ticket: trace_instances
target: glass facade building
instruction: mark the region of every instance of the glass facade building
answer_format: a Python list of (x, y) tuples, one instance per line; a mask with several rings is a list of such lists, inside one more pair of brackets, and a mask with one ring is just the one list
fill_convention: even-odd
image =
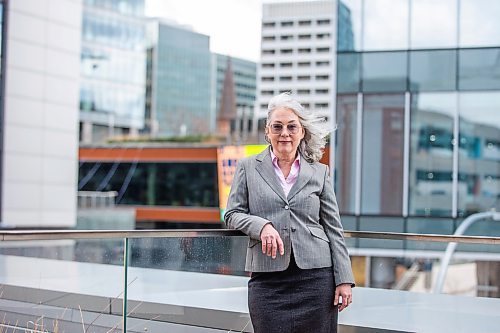
[(211, 99), (210, 76), (211, 57), (208, 36), (192, 31), (185, 27), (153, 19), (149, 22), (148, 31), (151, 42), (149, 53), (151, 67), (148, 78), (151, 82), (148, 94), (148, 104), (150, 108), (148, 115), (151, 126), (151, 131), (154, 136), (175, 136), (205, 134), (210, 133), (210, 103)]
[(338, 2), (337, 99), (336, 113), (338, 128), (336, 135), (336, 186), (341, 213), (349, 215), (374, 215), (412, 217), (440, 217), (442, 221), (457, 221), (473, 213), (500, 207), (500, 20), (500, 2), (493, 0), (368, 0), (343, 0)]
[[(212, 98), (213, 96), (212, 104), (215, 109), (215, 114), (220, 111), (221, 103), (222, 89), (223, 89), (225, 73), (228, 67), (228, 62), (230, 61), (233, 74), (236, 103), (237, 112), (245, 113), (247, 120), (252, 118), (256, 95), (256, 81), (257, 63), (242, 59), (214, 53), (212, 55)], [(215, 130), (215, 115), (212, 120)], [(240, 114), (242, 118), (246, 117)]]
[(82, 28), (81, 73), (80, 102), (80, 141), (86, 143), (101, 142), (114, 135), (121, 135), (134, 134), (144, 127), (146, 71), (146, 44), (145, 24), (143, 20), (144, 12), (144, 0), (84, 0)]

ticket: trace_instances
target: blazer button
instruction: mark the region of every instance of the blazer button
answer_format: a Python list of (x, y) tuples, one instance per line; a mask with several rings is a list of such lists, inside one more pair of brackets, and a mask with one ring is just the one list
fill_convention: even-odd
[(291, 227), (291, 231), (294, 232), (296, 231), (296, 228), (295, 227)]
[(286, 210), (290, 209), (289, 208), (288, 204), (287, 206), (286, 204), (284, 208), (286, 209), (284, 210)]

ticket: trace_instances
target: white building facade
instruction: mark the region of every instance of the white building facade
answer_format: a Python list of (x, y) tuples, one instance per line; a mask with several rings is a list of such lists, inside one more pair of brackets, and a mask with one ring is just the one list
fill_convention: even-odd
[(1, 207), (0, 228), (72, 227), (76, 222), (76, 187), (78, 164), (78, 115), (82, 0), (14, 0), (1, 2), (3, 15), (2, 51), (3, 109), (3, 119), (1, 123), (3, 134), (1, 192)]
[(261, 48), (261, 59), (257, 77), (257, 102), (255, 107), (254, 124), (254, 129), (258, 128), (259, 141), (262, 141), (262, 133), (267, 112), (267, 105), (272, 96), (282, 92), (290, 92), (295, 95), (304, 106), (319, 114), (331, 119), (334, 111), (335, 91), (336, 17), (335, 1), (313, 1), (305, 2), (271, 3), (263, 5)]

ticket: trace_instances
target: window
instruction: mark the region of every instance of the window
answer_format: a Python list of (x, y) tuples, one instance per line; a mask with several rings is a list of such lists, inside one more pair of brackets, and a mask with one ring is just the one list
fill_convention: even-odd
[(452, 195), (453, 146), (454, 136), (453, 131), (454, 115), (457, 105), (457, 99), (454, 93), (416, 93), (411, 95), (410, 114), (412, 124), (411, 129), (409, 163), (409, 176), (412, 180), (409, 184), (409, 215), (438, 216), (452, 216)]
[(291, 93), (291, 90), (289, 89), (281, 89), (283, 90), (279, 90), (280, 95), (282, 93)]
[(274, 81), (274, 77), (270, 76), (264, 76), (266, 77), (262, 77), (262, 81), (265, 82), (270, 82)]
[(299, 40), (307, 40), (311, 39), (311, 35), (309, 34), (300, 34), (298, 37)]
[[(460, 6), (459, 30), (460, 34), (459, 47), (481, 47), (499, 46), (500, 42), (500, 34), (498, 33), (500, 28), (500, 2), (497, 0), (462, 0), (459, 2)], [(480, 26), (480, 33), (477, 31)]]
[(293, 49), (281, 49), (280, 52), (282, 54), (291, 54), (293, 53)]
[(328, 19), (320, 19), (322, 20), (317, 20), (317, 25), (321, 26), (328, 25), (330, 24), (330, 20)]
[(310, 93), (310, 89), (298, 89), (297, 92), (300, 95), (309, 95)]
[(324, 67), (329, 66), (329, 61), (317, 61), (316, 64), (317, 67)]
[(374, 52), (372, 53), (363, 53), (362, 60), (362, 89), (366, 92), (380, 92), (389, 91), (391, 92), (406, 91), (407, 85), (407, 52)]
[(280, 39), (283, 40), (293, 40), (293, 35), (284, 35), (280, 36)]
[[(421, 48), (453, 48), (457, 47), (457, 22), (458, 0), (442, 0), (438, 1), (432, 0), (413, 0), (410, 2), (411, 6), (411, 36), (410, 40), (411, 42), (410, 49)], [(482, 38), (478, 36), (475, 26), (474, 31), (474, 39)], [(439, 25), (439, 29), (434, 28)], [(448, 13), (445, 15), (442, 13)], [(461, 13), (463, 16), (465, 13)]]
[(312, 20), (302, 20), (298, 22), (299, 26), (310, 26), (312, 22), (310, 21)]
[(329, 92), (329, 90), (327, 89), (316, 89), (315, 92), (317, 94), (328, 94)]
[(275, 36), (263, 36), (263, 41), (274, 41), (276, 39)]
[(274, 95), (274, 91), (272, 90), (262, 90), (261, 93), (261, 95)]
[(291, 27), (295, 24), (292, 24), (295, 22), (291, 21), (283, 21), (282, 23), (281, 21), (281, 26), (284, 27)]
[(335, 164), (336, 181), (334, 183), (338, 201), (339, 209), (341, 213), (355, 214), (356, 182), (356, 169), (357, 131), (357, 94), (338, 94), (337, 99), (336, 118), (337, 130), (332, 134), (336, 136), (336, 147), (335, 154), (337, 161)]
[(500, 54), (500, 48), (494, 48), (490, 49), (465, 49), (459, 50), (459, 90), (500, 90), (500, 82), (499, 78), (500, 68), (499, 64)]
[(405, 98), (404, 94), (365, 94), (363, 98), (363, 135), (362, 139), (361, 214), (402, 215), (403, 200), (404, 118)]
[(275, 64), (273, 63), (262, 63), (262, 67), (265, 68), (274, 68), (275, 66)]
[(358, 92), (360, 89), (360, 53), (339, 53), (337, 57), (337, 93)]
[(297, 80), (302, 81), (308, 81), (310, 80), (311, 76), (307, 75), (299, 75), (297, 78)]
[(292, 62), (286, 62), (284, 63), (280, 63), (280, 67), (285, 68), (293, 67), (292, 66)]
[(328, 103), (315, 103), (315, 108), (320, 108), (318, 109), (324, 108), (328, 108)]
[(428, 50), (424, 51), (410, 51), (410, 85), (409, 89), (412, 91), (420, 91), (455, 90), (456, 86), (456, 63), (457, 59), (455, 50)]
[(276, 23), (274, 22), (263, 22), (262, 26), (266, 28), (275, 27)]
[(310, 103), (302, 103), (302, 106), (307, 109), (308, 108), (310, 107)]
[(311, 66), (311, 62), (298, 62), (298, 67), (309, 67)]
[(320, 47), (322, 48), (318, 48), (315, 50), (319, 53), (326, 53), (330, 51), (330, 48), (328, 47)]
[(409, 40), (408, 36), (409, 24), (409, 1), (379, 0), (364, 1), (364, 7), (363, 46), (363, 50), (381, 50), (408, 49)]
[(292, 76), (280, 76), (279, 79), (281, 81), (290, 81), (292, 80)]
[(263, 55), (271, 55), (275, 54), (275, 50), (271, 49), (263, 49), (262, 52)]
[(311, 53), (311, 48), (299, 48), (298, 51), (299, 54), (307, 54)]
[(329, 39), (330, 37), (330, 33), (320, 33), (322, 34), (317, 34), (316, 37), (318, 39)]
[(316, 75), (315, 79), (319, 81), (329, 80), (327, 79), (329, 79), (329, 75)]

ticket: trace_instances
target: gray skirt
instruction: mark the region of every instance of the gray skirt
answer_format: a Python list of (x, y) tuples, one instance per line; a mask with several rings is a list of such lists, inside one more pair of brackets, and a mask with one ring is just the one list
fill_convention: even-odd
[(285, 271), (277, 272), (252, 273), (248, 286), (248, 301), (250, 316), (255, 333), (337, 333), (338, 307), (333, 305), (335, 286), (332, 268), (301, 269), (297, 266), (292, 253), (289, 267)]

